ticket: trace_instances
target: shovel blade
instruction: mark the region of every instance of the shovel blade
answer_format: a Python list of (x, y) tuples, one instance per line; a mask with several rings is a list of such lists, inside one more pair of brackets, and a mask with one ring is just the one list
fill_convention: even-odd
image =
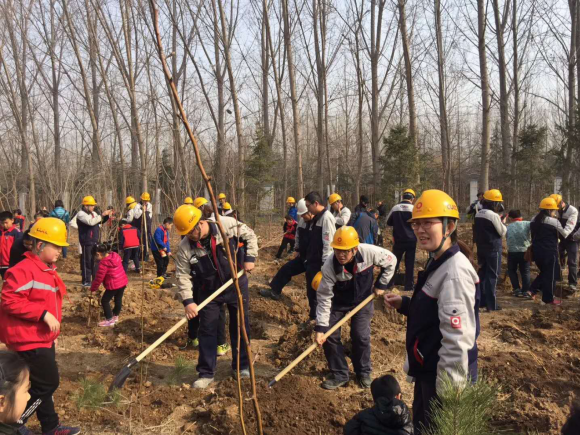
[(131, 373), (131, 368), (139, 362), (134, 358), (130, 362), (119, 371), (115, 377), (109, 388), (108, 393), (112, 393), (116, 389), (122, 389), (124, 384), (130, 375)]

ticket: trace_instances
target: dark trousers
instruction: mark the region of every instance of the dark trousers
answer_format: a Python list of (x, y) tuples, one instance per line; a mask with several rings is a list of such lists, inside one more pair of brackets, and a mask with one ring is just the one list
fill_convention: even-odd
[[(143, 255), (144, 261), (148, 261), (149, 259), (149, 240), (151, 240), (151, 235), (150, 233), (148, 234), (143, 231), (141, 233), (141, 247), (143, 251)], [(146, 230), (150, 231), (150, 227)]]
[(303, 260), (299, 257), (289, 261), (280, 268), (270, 283), (271, 290), (278, 295), (282, 293), (283, 288), (288, 284), (293, 276), (299, 275), (306, 272), (306, 268)]
[(167, 271), (167, 269), (169, 262), (169, 256), (162, 257), (159, 250), (153, 250), (151, 251), (157, 267), (157, 277), (160, 277), (165, 275)]
[(560, 271), (558, 254), (555, 252), (551, 252), (539, 254), (536, 250), (533, 254), (535, 262), (540, 272), (530, 287), (534, 292), (541, 291), (542, 293), (542, 301), (545, 303), (551, 303), (554, 299), (554, 290), (557, 282), (560, 278)]
[(317, 295), (316, 291), (312, 287), (312, 282), (317, 273), (321, 271), (322, 264), (313, 264), (311, 263), (306, 265), (306, 275), (307, 293), (307, 297), (309, 304), (309, 320), (316, 320), (317, 299)]
[(414, 387), (414, 395), (412, 407), (413, 415), (414, 435), (421, 435), (423, 432), (423, 427), (429, 428), (432, 419), (431, 412), (432, 400), (437, 400), (436, 385), (436, 379), (423, 381), (416, 379)]
[(395, 268), (395, 272), (388, 286), (390, 288), (395, 285), (395, 276), (399, 269), (404, 254), (405, 257), (405, 290), (413, 290), (414, 284), (414, 268), (416, 249), (416, 243), (395, 243), (393, 247), (393, 253), (397, 259), (397, 263)]
[(568, 282), (570, 286), (576, 287), (577, 283), (577, 269), (578, 247), (578, 242), (570, 240), (565, 240), (560, 243), (559, 248), (560, 253), (561, 257), (564, 253), (567, 253), (568, 277)]
[(36, 412), (37, 417), (41, 425), (42, 431), (44, 433), (51, 431), (59, 425), (59, 417), (55, 410), (53, 399), (53, 395), (59, 385), (59, 373), (55, 357), (55, 347), (53, 344), (52, 348), (41, 348), (25, 351), (17, 352), (20, 356), (28, 365), (30, 369), (30, 377), (31, 387), (29, 391), (31, 397), (27, 405), (25, 410), (18, 423), (25, 424), (29, 417)]
[[(233, 285), (226, 290), (206, 306), (199, 314), (200, 320), (198, 333), (199, 345), (199, 356), (197, 368), (200, 378), (214, 378), (217, 360), (218, 330), (219, 325), (220, 307), (226, 303), (230, 317), (229, 328), (232, 352), (232, 369), (236, 369), (237, 365), (238, 347), (238, 299), (236, 291)], [(243, 299), (245, 323), (245, 327), (249, 338), (250, 334), (249, 316), (248, 312), (249, 306), (249, 301), (248, 282), (247, 277), (244, 276), (238, 280)], [(242, 336), (241, 340), (240, 359), (240, 369), (246, 369), (250, 366), (244, 340)], [(216, 289), (214, 289), (201, 296), (208, 296)]]
[(140, 271), (140, 250), (139, 246), (134, 248), (126, 249), (123, 250), (123, 267), (126, 273), (128, 269), (129, 260), (130, 262), (132, 259), (135, 265), (135, 270)]
[(293, 252), (295, 243), (295, 239), (292, 239), (284, 237), (278, 251), (276, 255), (276, 258), (281, 258), (282, 253), (286, 250), (287, 250), (287, 246), (290, 245), (290, 249), (289, 252)]
[(482, 299), (481, 307), (485, 306), (490, 310), (497, 310), (496, 291), (497, 281), (501, 271), (501, 252), (478, 252), (477, 256), (479, 267), (478, 273), (480, 280)]
[(92, 282), (96, 274), (95, 260), (93, 254), (92, 249), (94, 245), (81, 245), (81, 255), (80, 259), (82, 280), (83, 284)]
[[(374, 303), (371, 301), (351, 318), (351, 331), (352, 351), (351, 358), (356, 376), (363, 376), (370, 375), (372, 370), (371, 363), (371, 321), (374, 310)], [(336, 380), (341, 381), (349, 381), (349, 371), (348, 364), (345, 357), (343, 345), (341, 339), (341, 328), (338, 328), (326, 341), (323, 345), (324, 352), (331, 372)], [(332, 327), (342, 319), (351, 309), (338, 311), (331, 311), (329, 321), (329, 326)]]
[[(126, 287), (121, 288), (116, 290), (106, 290), (103, 295), (101, 301), (105, 316), (106, 319), (109, 320), (114, 316), (119, 316), (122, 308), (122, 300), (124, 292)], [(114, 298), (114, 307), (111, 311), (110, 302)]]
[[(530, 263), (524, 260), (525, 252), (508, 252), (508, 265), (507, 263), (509, 277), (514, 291), (519, 290), (526, 292), (530, 290)], [(518, 268), (522, 279), (521, 286), (520, 285), (520, 281), (518, 275)]]
[[(226, 328), (226, 305), (222, 304), (220, 308), (219, 319), (217, 334), (217, 341), (218, 345), (222, 345), (227, 343)], [(188, 321), (188, 338), (194, 340), (198, 338), (199, 322), (199, 316)]]

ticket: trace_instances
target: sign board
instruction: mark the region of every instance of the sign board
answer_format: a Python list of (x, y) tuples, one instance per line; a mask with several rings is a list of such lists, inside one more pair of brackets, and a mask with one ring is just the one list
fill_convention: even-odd
[(554, 188), (553, 192), (556, 193), (562, 193), (561, 188), (562, 190), (562, 177), (558, 176), (554, 178)]
[(477, 200), (478, 186), (478, 180), (471, 180), (470, 183), (470, 204)]
[(259, 209), (262, 211), (270, 211), (274, 209), (274, 184), (265, 184), (262, 188), (262, 193), (260, 201), (260, 205)]

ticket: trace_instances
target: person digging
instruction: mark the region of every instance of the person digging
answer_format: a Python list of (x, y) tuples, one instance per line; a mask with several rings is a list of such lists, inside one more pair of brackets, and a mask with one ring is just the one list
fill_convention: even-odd
[[(346, 314), (363, 301), (374, 291), (378, 295), (382, 295), (395, 271), (396, 258), (391, 252), (383, 248), (368, 244), (360, 243), (357, 231), (353, 227), (345, 226), (336, 231), (331, 246), (335, 252), (325, 262), (320, 273), (313, 280), (312, 287), (317, 288), (316, 335), (316, 342), (323, 347), (332, 377), (321, 384), (324, 389), (333, 390), (347, 384), (349, 380), (349, 371), (341, 338), (341, 328), (338, 329), (325, 340), (324, 333), (343, 318)], [(371, 346), (370, 342), (371, 322), (374, 310), (373, 300), (351, 318), (352, 361), (357, 381), (362, 388), (370, 388), (372, 380), (371, 375)], [(373, 286), (373, 271), (375, 266), (382, 268)]]

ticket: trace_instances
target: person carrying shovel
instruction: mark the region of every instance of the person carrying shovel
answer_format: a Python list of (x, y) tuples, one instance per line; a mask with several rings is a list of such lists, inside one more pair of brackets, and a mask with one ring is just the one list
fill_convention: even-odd
[[(199, 315), (200, 323), (198, 332), (199, 348), (199, 358), (197, 368), (200, 377), (192, 384), (195, 389), (203, 389), (213, 382), (216, 368), (220, 306), (226, 303), (230, 316), (230, 334), (232, 353), (232, 368), (236, 376), (238, 348), (238, 325), (237, 321), (238, 299), (236, 290), (233, 284), (198, 313), (198, 306), (194, 299), (192, 277), (200, 289), (198, 302), (202, 302), (231, 278), (231, 271), (223, 244), (228, 242), (235, 263), (239, 270), (252, 271), (258, 252), (257, 236), (249, 227), (233, 218), (224, 216), (219, 219), (229, 239), (224, 241), (214, 221), (201, 220), (202, 212), (193, 205), (181, 205), (174, 214), (174, 224), (178, 234), (187, 236), (181, 240), (175, 259), (177, 287), (177, 297), (184, 305), (186, 318), (191, 319)], [(238, 281), (243, 297), (245, 326), (249, 338), (249, 325), (248, 302), (249, 296), (247, 275), (242, 275)], [(240, 376), (250, 378), (249, 363), (246, 347), (243, 343), (240, 350)], [(247, 248), (239, 248), (239, 242), (245, 242)]]
[[(321, 384), (324, 389), (333, 390), (347, 384), (349, 380), (349, 371), (342, 344), (340, 327), (325, 340), (324, 334), (350, 311), (369, 296), (373, 291), (378, 295), (384, 293), (394, 273), (397, 259), (390, 251), (373, 245), (360, 243), (357, 231), (353, 227), (345, 226), (338, 229), (334, 235), (331, 246), (335, 252), (325, 262), (321, 269), (322, 276), (317, 290), (316, 333), (316, 342), (323, 347), (332, 377)], [(371, 362), (370, 327), (375, 305), (372, 300), (352, 317), (351, 324), (352, 353), (351, 358), (359, 385), (363, 388), (370, 388), (372, 380), (371, 375)], [(373, 285), (373, 274), (374, 266), (382, 268)], [(317, 280), (316, 276), (312, 285), (316, 288)]]

